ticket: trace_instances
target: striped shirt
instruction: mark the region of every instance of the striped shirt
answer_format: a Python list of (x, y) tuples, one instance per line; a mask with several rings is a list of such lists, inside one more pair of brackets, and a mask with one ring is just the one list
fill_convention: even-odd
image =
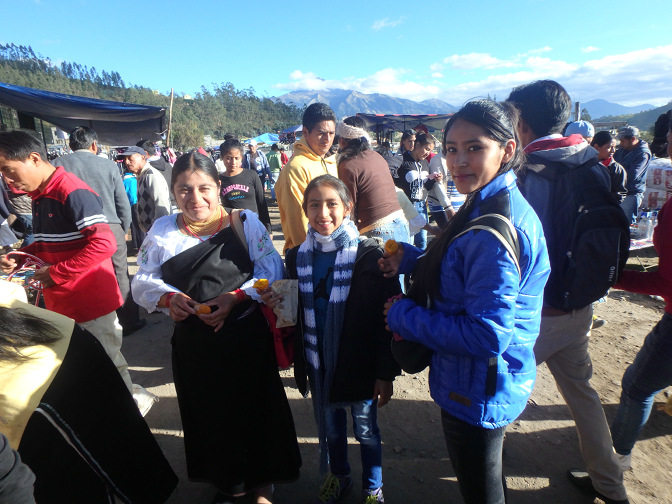
[(21, 250), (36, 256), (51, 266), (50, 273), (56, 285), (43, 291), (47, 309), (74, 319), (78, 323), (89, 321), (115, 311), (123, 303), (110, 257), (117, 249), (116, 241), (103, 212), (101, 198), (76, 176), (59, 167), (53, 174), (44, 190), (31, 192), (35, 242)]

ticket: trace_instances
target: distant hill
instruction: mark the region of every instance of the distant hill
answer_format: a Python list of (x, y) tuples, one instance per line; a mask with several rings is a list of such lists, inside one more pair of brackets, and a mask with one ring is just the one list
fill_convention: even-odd
[(326, 103), (334, 110), (337, 116), (341, 118), (359, 113), (396, 114), (441, 114), (454, 112), (458, 109), (452, 105), (437, 99), (430, 99), (419, 102), (407, 99), (398, 98), (382, 94), (365, 94), (357, 91), (335, 90), (314, 91), (306, 90), (291, 92), (274, 99), (288, 105), (293, 104), (298, 108), (318, 102)]
[(628, 107), (601, 99), (596, 99), (581, 104), (581, 109), (587, 109), (593, 119), (606, 116), (617, 116), (629, 114), (634, 114), (655, 108), (655, 106), (650, 104), (645, 104)]
[(629, 114), (610, 116), (598, 117), (592, 116), (592, 122), (615, 121), (627, 121), (629, 125), (637, 126), (642, 131), (646, 131), (653, 126), (655, 122), (661, 114), (665, 113), (672, 108), (672, 101), (665, 105), (642, 112), (634, 114)]

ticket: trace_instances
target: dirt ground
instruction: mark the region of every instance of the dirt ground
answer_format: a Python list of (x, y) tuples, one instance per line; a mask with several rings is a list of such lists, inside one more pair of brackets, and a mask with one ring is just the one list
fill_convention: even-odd
[[(428, 388), (428, 377), (426, 371), (416, 375), (404, 375), (395, 380), (393, 400), (378, 412), (383, 442), (384, 491), (387, 503), (410, 503), (439, 504), (463, 502), (449, 461), (442, 434), (439, 409), (431, 399)], [(504, 467), (511, 503), (578, 504), (593, 502), (568, 483), (565, 473), (568, 468), (584, 468), (574, 424), (546, 366), (541, 365), (534, 391), (523, 414), (508, 428), (505, 445)], [(124, 339), (122, 350), (129, 364), (134, 383), (140, 384), (161, 398), (147, 414), (146, 420), (180, 480), (179, 487), (168, 502), (172, 504), (208, 504), (216, 492), (213, 486), (190, 482), (187, 477), (183, 447), (182, 430), (170, 363), (172, 322), (166, 315), (155, 313), (142, 315), (149, 321), (144, 329)], [(593, 332), (590, 350), (594, 367), (593, 386), (600, 395), (608, 421), (614, 418), (621, 392), (620, 381), (627, 366), (632, 362), (646, 335), (662, 316), (664, 303), (645, 296), (612, 290), (608, 302), (597, 305), (596, 314), (609, 323)], [(672, 473), (672, 417), (655, 408), (633, 453), (632, 468), (624, 476), (631, 503), (672, 503), (671, 477)], [(276, 504), (309, 503), (314, 499), (322, 482), (318, 473), (317, 432), (309, 399), (303, 399), (296, 389), (291, 368), (281, 374), (293, 413), (303, 461), (301, 476), (296, 483), (276, 486), (275, 499)], [(358, 449), (354, 445), (350, 457), (356, 489), (342, 503), (360, 503), (361, 474)], [(655, 267), (657, 259), (651, 248), (635, 253), (629, 262), (633, 267)], [(276, 248), (281, 252), (283, 242), (277, 209), (271, 206)], [(129, 257), (132, 273), (136, 270), (134, 257)], [(665, 401), (664, 391), (656, 398), (657, 404)], [(241, 498), (240, 504), (254, 500)], [(349, 444), (357, 444), (352, 436)]]

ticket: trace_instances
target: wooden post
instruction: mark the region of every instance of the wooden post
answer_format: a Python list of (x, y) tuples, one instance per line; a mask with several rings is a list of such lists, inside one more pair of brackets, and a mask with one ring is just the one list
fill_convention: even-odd
[(580, 102), (576, 100), (575, 105), (575, 121), (579, 121), (581, 116), (580, 106)]
[(171, 132), (172, 124), (172, 117), (173, 97), (174, 95), (173, 88), (171, 88), (170, 106), (169, 111), (169, 122), (167, 135), (166, 142), (166, 147), (170, 147), (171, 136), (172, 130)]

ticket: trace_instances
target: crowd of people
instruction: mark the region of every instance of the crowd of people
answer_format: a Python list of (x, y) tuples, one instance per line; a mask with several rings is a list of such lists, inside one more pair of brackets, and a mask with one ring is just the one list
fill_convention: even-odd
[[(112, 495), (126, 502), (165, 502), (178, 481), (141, 416), (121, 347), (124, 338), (145, 326), (139, 308), (161, 312), (172, 319), (172, 369), (183, 428), (188, 478), (208, 482), (218, 489), (215, 503), (229, 503), (246, 494), (261, 504), (273, 503), (274, 485), (297, 481), (302, 463), (291, 411), (278, 371), (272, 310), (284, 301), (272, 283), (289, 279), (298, 283), (295, 331), (287, 334), (294, 351), (294, 380), (303, 397), (311, 396), (319, 446), (319, 472), (326, 476), (314, 504), (340, 502), (354, 487), (347, 436), (349, 410), (361, 458), (361, 503), (384, 503), (382, 441), (376, 412), (393, 398), (395, 377), (429, 367), (430, 396), (441, 409), (443, 435), (464, 502), (499, 504), (509, 502), (502, 464), (505, 429), (522, 413), (533, 389), (538, 365), (546, 362), (575, 422), (586, 470), (570, 469), (567, 476), (580, 490), (609, 504), (629, 502), (622, 476), (657, 392), (672, 384), (672, 276), (669, 241), (672, 234), (668, 203), (661, 209), (653, 239), (660, 261), (657, 273), (625, 271), (630, 227), (641, 203), (650, 151), (635, 127), (623, 127), (615, 137), (584, 122), (568, 123), (572, 100), (557, 81), (537, 81), (514, 88), (506, 101), (472, 100), (449, 118), (439, 141), (426, 131), (404, 131), (398, 152), (376, 151), (361, 117), (338, 119), (328, 105), (316, 103), (304, 110), (302, 135), (288, 161), (276, 144), (266, 156), (252, 140), (247, 146), (230, 134), (220, 146), (217, 160), (201, 148), (167, 162), (146, 139), (118, 154), (126, 171), (122, 178), (114, 162), (97, 156), (97, 134), (83, 125), (70, 133), (71, 153), (50, 162), (41, 142), (21, 131), (0, 132), (0, 167), (9, 202), (16, 200), (16, 216), (32, 226), (32, 239), (19, 250), (44, 262), (32, 278), (42, 283), (45, 310), (28, 305), (22, 288), (0, 281), (0, 391), (11, 391), (9, 405), (1, 407), (0, 476), (13, 503), (48, 501), (58, 491), (72, 502), (107, 502)], [(592, 366), (588, 348), (594, 305), (611, 287), (662, 296), (667, 303), (665, 314), (625, 373), (619, 409), (610, 429), (599, 396), (591, 386)], [(279, 207), (284, 259), (273, 244), (266, 190)], [(139, 271), (129, 280), (125, 234), (131, 228)], [(0, 257), (1, 271), (12, 274), (29, 256), (11, 253)], [(672, 122), (666, 139), (672, 155)], [(97, 387), (99, 398), (86, 398)]]

